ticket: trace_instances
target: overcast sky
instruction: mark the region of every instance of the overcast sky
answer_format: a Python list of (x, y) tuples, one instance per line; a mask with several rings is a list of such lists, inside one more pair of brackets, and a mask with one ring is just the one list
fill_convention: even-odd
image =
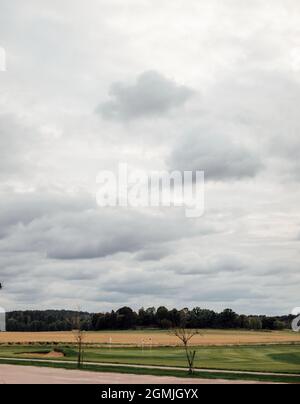
[[(111, 310), (126, 305), (136, 308), (143, 306), (193, 307), (198, 306), (219, 310), (230, 307), (239, 312), (275, 314), (287, 313), (299, 305), (300, 263), (300, 135), (300, 5), (299, 0), (50, 0), (0, 0), (0, 46), (6, 50), (7, 72), (0, 72), (0, 279), (6, 288), (1, 292), (0, 305), (8, 309), (77, 308), (93, 311)], [(102, 209), (96, 206), (96, 177), (99, 170), (116, 170), (119, 162), (126, 162), (137, 168), (152, 170), (206, 170), (206, 213), (200, 219), (186, 219), (183, 209)]]

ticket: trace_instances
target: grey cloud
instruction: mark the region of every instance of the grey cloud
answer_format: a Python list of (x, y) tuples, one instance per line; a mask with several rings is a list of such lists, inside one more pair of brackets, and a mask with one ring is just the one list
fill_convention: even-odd
[(169, 265), (168, 266), (171, 271), (179, 275), (209, 275), (214, 276), (215, 274), (226, 273), (239, 273), (243, 271), (247, 270), (247, 266), (240, 257), (234, 255), (230, 255), (210, 256), (204, 259), (194, 253), (190, 258), (188, 255), (182, 263), (179, 258), (176, 263)]
[(201, 291), (201, 295), (196, 293), (191, 296), (191, 298), (198, 299), (203, 302), (207, 302), (208, 306), (212, 302), (232, 303), (238, 300), (256, 300), (264, 297), (263, 294), (254, 291), (244, 287), (232, 287), (229, 285), (225, 288), (216, 288), (209, 291)]
[(70, 260), (99, 258), (123, 252), (135, 253), (144, 249), (153, 249), (161, 243), (197, 235), (213, 233), (217, 230), (206, 222), (187, 226), (187, 220), (180, 212), (164, 216), (160, 214), (141, 214), (125, 210), (106, 209), (102, 210), (89, 208), (87, 203), (83, 209), (80, 203), (75, 201), (72, 207), (72, 199), (64, 202), (54, 201), (54, 206), (51, 206), (51, 202), (46, 203), (44, 208), (38, 207), (33, 199), (32, 210), (17, 205), (16, 209), (11, 211), (10, 217), (2, 216), (2, 222), (7, 225), (0, 241), (0, 251), (30, 252), (40, 252), (53, 259)]
[(155, 246), (155, 248), (149, 248), (142, 251), (137, 254), (136, 259), (140, 261), (158, 261), (172, 253), (170, 247), (165, 246), (163, 249), (163, 247)]
[(193, 95), (193, 91), (184, 85), (179, 85), (163, 76), (159, 73), (154, 71), (148, 71), (139, 76), (134, 85), (127, 85), (123, 83), (115, 83), (111, 86), (110, 95), (112, 100), (104, 103), (99, 106), (98, 111), (104, 118), (118, 121), (121, 120), (129, 120), (149, 116), (157, 116), (162, 115), (174, 108), (183, 105)]
[[(51, 243), (47, 249), (47, 253), (50, 258), (63, 259), (86, 259), (102, 257), (113, 255), (120, 252), (128, 252), (133, 253), (152, 243), (156, 245), (159, 243), (183, 237), (181, 226), (174, 226), (170, 219), (164, 219), (167, 224), (165, 228), (159, 227), (160, 218), (146, 215), (132, 215), (125, 213), (109, 212), (102, 214), (96, 212), (81, 213), (81, 217), (69, 217), (65, 223), (64, 227), (64, 231), (55, 231), (55, 237), (51, 238)], [(191, 229), (183, 234), (191, 236), (195, 230)], [(204, 232), (209, 231), (205, 228)], [(57, 237), (58, 242), (54, 241)]]
[(44, 193), (40, 192), (30, 193), (8, 193), (2, 192), (0, 195), (0, 237), (4, 238), (12, 232), (14, 227), (23, 226), (24, 228), (32, 223), (42, 219), (44, 217), (51, 217), (58, 212), (64, 212), (68, 213), (72, 212), (76, 212), (80, 213), (84, 210), (95, 208), (95, 203), (89, 196), (82, 194), (84, 195), (74, 197), (53, 192), (54, 193)]
[(172, 152), (168, 161), (169, 167), (175, 170), (190, 171), (204, 171), (206, 179), (210, 180), (223, 181), (234, 179), (251, 178), (256, 176), (263, 169), (263, 163), (257, 152), (253, 151), (245, 146), (235, 143), (229, 136), (212, 133), (207, 133), (206, 129), (199, 129), (199, 131), (188, 135), (177, 144)]
[(162, 277), (158, 280), (150, 279), (144, 275), (141, 280), (125, 280), (121, 282), (117, 280), (112, 284), (108, 283), (104, 285), (106, 290), (117, 293), (122, 294), (126, 296), (143, 296), (148, 295), (152, 296), (154, 295), (167, 297), (166, 296), (172, 297), (171, 296), (180, 289), (180, 285), (171, 285), (168, 279), (162, 279)]
[(33, 165), (34, 165), (31, 158), (31, 146), (33, 142), (37, 140), (35, 131), (23, 122), (22, 120), (11, 114), (0, 114), (0, 176), (6, 179), (21, 173), (23, 176), (28, 169), (32, 169)]
[[(205, 100), (206, 110), (205, 114), (208, 118), (208, 127), (214, 130), (209, 130), (209, 134), (214, 139), (217, 134), (232, 132), (235, 139), (245, 141), (249, 144), (259, 146), (261, 156), (263, 156), (266, 168), (270, 167), (272, 174), (283, 176), (287, 179), (294, 179), (299, 180), (299, 154), (300, 146), (299, 135), (300, 125), (298, 107), (300, 100), (300, 87), (297, 76), (284, 70), (267, 70), (254, 68), (242, 69), (228, 76), (216, 85)], [(237, 147), (233, 145), (233, 150)]]

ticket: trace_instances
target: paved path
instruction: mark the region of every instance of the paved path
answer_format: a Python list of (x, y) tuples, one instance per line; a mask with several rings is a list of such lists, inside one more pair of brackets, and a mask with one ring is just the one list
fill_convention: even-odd
[[(269, 376), (296, 377), (300, 378), (300, 374), (274, 373), (258, 372), (240, 371), (222, 370), (208, 369), (204, 369), (196, 368), (195, 371), (200, 373), (225, 374), (249, 375), (260, 376)], [(158, 366), (142, 365), (118, 364), (112, 363), (88, 362), (84, 362), (84, 364), (90, 366), (113, 367), (122, 367), (134, 369), (151, 369), (166, 370), (183, 371), (188, 369), (177, 367)], [(2, 360), (14, 362), (39, 362), (54, 363), (73, 364), (78, 363), (74, 361), (58, 360), (34, 359), (16, 358), (4, 358), (0, 357), (0, 362), (2, 358)]]
[(19, 384), (23, 385), (28, 384), (45, 384), (49, 385), (60, 384), (113, 384), (180, 384), (253, 384), (260, 384), (253, 382), (240, 382), (236, 381), (232, 382), (223, 380), (182, 379), (173, 377), (166, 377), (135, 375), (128, 375), (113, 373), (103, 373), (49, 368), (16, 366), (17, 365), (0, 365), (0, 384)]

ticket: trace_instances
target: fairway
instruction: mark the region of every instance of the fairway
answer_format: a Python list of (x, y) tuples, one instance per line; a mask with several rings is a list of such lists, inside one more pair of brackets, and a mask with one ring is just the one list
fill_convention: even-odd
[[(235, 345), (268, 344), (295, 343), (300, 343), (300, 334), (289, 331), (258, 332), (230, 330), (203, 330), (200, 335), (196, 336), (193, 340), (193, 345), (198, 346), (212, 346)], [(85, 343), (94, 344), (109, 345), (111, 342), (113, 346), (140, 346), (143, 344), (146, 346), (178, 346), (178, 340), (165, 331), (148, 330), (150, 331), (128, 331), (106, 332), (87, 332), (85, 335)], [(42, 342), (57, 343), (74, 343), (74, 334), (71, 332), (45, 332), (35, 333), (31, 332), (27, 333), (19, 332), (14, 333), (8, 332), (6, 333), (0, 333), (0, 343), (19, 343), (26, 344)]]
[[(224, 347), (197, 347), (197, 351), (196, 368), (214, 369), (282, 373), (293, 373), (300, 374), (300, 345), (275, 345), (273, 346)], [(147, 365), (182, 367), (186, 367), (186, 361), (185, 354), (182, 348), (155, 348), (151, 349), (131, 348), (116, 348), (86, 347), (84, 357), (86, 362)], [(0, 346), (0, 357), (40, 359), (44, 355), (50, 359), (49, 353), (53, 348), (40, 347), (36, 345), (34, 346)], [(55, 360), (64, 360), (76, 361), (76, 351), (75, 347), (67, 346), (61, 346), (55, 348), (64, 353)]]

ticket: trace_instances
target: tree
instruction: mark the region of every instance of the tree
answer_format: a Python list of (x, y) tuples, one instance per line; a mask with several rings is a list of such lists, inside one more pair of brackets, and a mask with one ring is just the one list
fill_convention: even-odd
[(181, 319), (180, 312), (176, 309), (174, 309), (170, 311), (170, 319), (173, 325), (173, 326), (178, 327), (180, 326)]
[[(276, 330), (279, 324), (278, 325), (278, 321), (280, 321), (280, 319), (275, 317), (266, 317), (265, 315), (262, 319), (263, 329), (274, 330)], [(282, 323), (282, 327), (285, 328), (283, 325)]]
[(284, 330), (285, 328), (285, 323), (283, 321), (277, 320), (274, 323), (274, 329), (277, 330)]
[(131, 308), (127, 307), (123, 307), (117, 311), (117, 322), (118, 326), (122, 329), (130, 329), (135, 327), (137, 322), (137, 316), (136, 314)]
[(164, 319), (163, 319), (160, 324), (161, 328), (165, 330), (169, 330), (168, 329), (172, 328), (172, 322), (170, 320)]
[(79, 310), (71, 320), (75, 340), (77, 344), (78, 349), (76, 350), (78, 351), (77, 356), (77, 365), (78, 369), (82, 369), (84, 359), (84, 355), (83, 344), (85, 336), (84, 332), (82, 328), (82, 320), (80, 315), (80, 311)]
[(145, 327), (151, 327), (155, 326), (156, 318), (156, 310), (154, 307), (146, 309), (142, 308), (138, 311), (137, 322), (140, 326)]
[(260, 318), (258, 317), (249, 317), (248, 320), (248, 328), (252, 330), (262, 330), (262, 322)]
[(222, 328), (227, 329), (232, 328), (236, 328), (237, 326), (238, 315), (232, 310), (230, 309), (225, 309), (219, 316), (219, 326)]
[(203, 329), (207, 328), (211, 328), (215, 325), (216, 319), (216, 314), (214, 311), (203, 309), (196, 307), (191, 311), (190, 318), (191, 316), (190, 322), (191, 328)]
[[(158, 327), (165, 329), (177, 328), (182, 326), (182, 319), (184, 319), (184, 327), (190, 329), (199, 329), (230, 328), (276, 330), (280, 330), (284, 328), (289, 328), (294, 316), (281, 316), (274, 317), (238, 315), (229, 309), (219, 314), (213, 311), (202, 309), (197, 307), (192, 310), (185, 309), (181, 310), (174, 309), (170, 311), (165, 307), (155, 308), (142, 309), (137, 313), (128, 307), (124, 307), (117, 312), (113, 311), (112, 312), (91, 314), (84, 312), (80, 312), (81, 324), (81, 329), (85, 331), (112, 330), (133, 329), (137, 326), (144, 328)], [(62, 310), (52, 310), (40, 311), (36, 310), (34, 311), (19, 311), (9, 312), (6, 314), (7, 322), (7, 331), (18, 331), (22, 332), (39, 331), (73, 331), (74, 325), (70, 318), (74, 318), (78, 312)]]
[(151, 307), (146, 309), (146, 320), (148, 324), (148, 326), (152, 327), (155, 326), (156, 315), (156, 311), (155, 307)]
[(194, 372), (194, 366), (196, 355), (196, 351), (194, 350), (190, 350), (189, 348), (189, 344), (193, 337), (197, 335), (199, 335), (199, 331), (195, 330), (187, 329), (183, 327), (179, 328), (176, 328), (170, 331), (171, 335), (175, 336), (176, 337), (183, 343), (185, 351), (189, 369), (189, 373), (191, 376)]
[(163, 328), (162, 325), (165, 321), (170, 321), (169, 318), (169, 312), (167, 308), (162, 306), (157, 309), (156, 316), (157, 322), (160, 327)]

